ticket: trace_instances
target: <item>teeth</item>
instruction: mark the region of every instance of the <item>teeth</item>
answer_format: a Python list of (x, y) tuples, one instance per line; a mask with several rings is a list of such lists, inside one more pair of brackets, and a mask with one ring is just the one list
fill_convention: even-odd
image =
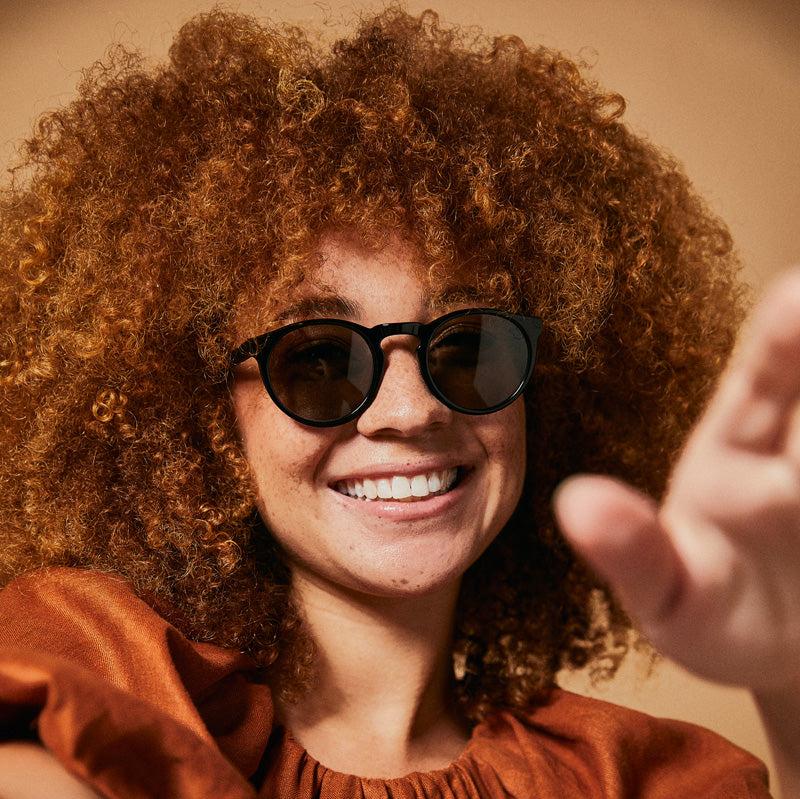
[(391, 485), (391, 496), (395, 499), (405, 499), (411, 496), (411, 484), (407, 477), (400, 476), (396, 476), (392, 478)]
[(429, 487), (429, 482), (425, 475), (419, 475), (412, 478), (409, 485), (409, 490), (411, 495), (417, 497), (423, 497), (428, 495), (431, 491)]
[(339, 492), (354, 498), (369, 500), (382, 499), (390, 499), (411, 501), (432, 495), (445, 493), (451, 488), (457, 477), (457, 469), (453, 468), (435, 472), (416, 475), (410, 478), (400, 475), (385, 478), (342, 481), (335, 486)]

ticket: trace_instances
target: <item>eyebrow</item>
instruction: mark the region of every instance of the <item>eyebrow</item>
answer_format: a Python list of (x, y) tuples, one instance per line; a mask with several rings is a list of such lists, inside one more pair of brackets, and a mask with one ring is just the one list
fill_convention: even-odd
[(326, 317), (347, 318), (351, 319), (357, 317), (363, 313), (363, 308), (359, 303), (334, 293), (320, 295), (307, 296), (289, 304), (273, 317), (274, 323), (311, 318), (322, 318)]
[(486, 295), (473, 285), (452, 285), (444, 288), (433, 296), (430, 303), (433, 308), (440, 309), (447, 309), (457, 304), (469, 304), (477, 306), (482, 306), (486, 305)]
[[(289, 304), (272, 317), (273, 324), (305, 319), (324, 318), (336, 318), (353, 319), (364, 315), (364, 309), (359, 303), (336, 293), (332, 292), (303, 297)], [(430, 298), (430, 309), (445, 311), (457, 304), (485, 303), (485, 296), (473, 286), (456, 285), (445, 288)]]

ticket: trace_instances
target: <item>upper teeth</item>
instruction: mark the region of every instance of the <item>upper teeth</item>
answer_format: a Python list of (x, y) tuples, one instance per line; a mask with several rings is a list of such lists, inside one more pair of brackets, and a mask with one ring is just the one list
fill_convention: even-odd
[(371, 479), (367, 478), (341, 481), (335, 485), (336, 490), (349, 496), (368, 500), (383, 499), (398, 499), (421, 498), (436, 493), (444, 493), (451, 487), (457, 477), (457, 468), (452, 468), (439, 471), (425, 473), (409, 477), (401, 475)]

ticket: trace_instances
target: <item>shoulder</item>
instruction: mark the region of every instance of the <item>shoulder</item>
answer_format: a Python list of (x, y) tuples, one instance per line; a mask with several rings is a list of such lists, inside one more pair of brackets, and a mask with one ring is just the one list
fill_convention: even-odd
[(120, 576), (91, 569), (68, 567), (46, 567), (22, 573), (12, 580), (0, 590), (0, 609), (9, 603), (22, 601), (37, 604), (48, 601), (48, 597), (59, 596), (79, 595), (85, 598), (96, 596), (111, 597), (133, 597), (134, 593), (130, 585)]
[(503, 743), (504, 757), (512, 757), (519, 764), (552, 774), (554, 783), (573, 784), (576, 795), (613, 797), (634, 796), (650, 799), (671, 796), (701, 796), (713, 799), (748, 797), (763, 799), (769, 796), (767, 769), (759, 759), (710, 730), (682, 721), (658, 718), (605, 701), (555, 689), (547, 703), (524, 713), (499, 712), (476, 728), (476, 736)]
[(200, 685), (202, 690), (233, 673), (250, 673), (256, 665), (241, 652), (190, 640), (134, 592), (132, 586), (119, 576), (83, 569), (53, 568), (28, 573), (13, 581), (0, 592), (0, 667), (5, 663), (40, 667), (52, 680), (77, 682), (78, 678), (114, 686), (140, 698), (146, 696), (157, 704), (166, 700), (165, 690), (186, 694), (187, 687)]
[(44, 610), (54, 614), (65, 604), (74, 605), (108, 607), (109, 603), (123, 602), (136, 604), (141, 603), (128, 583), (119, 576), (86, 569), (62, 567), (50, 567), (27, 572), (15, 578), (0, 590), (0, 615), (7, 616), (24, 608), (28, 617)]
[(165, 625), (156, 612), (137, 596), (129, 584), (118, 576), (84, 569), (68, 568), (46, 568), (21, 575), (0, 591), (0, 647), (11, 647), (48, 652), (54, 655), (95, 654), (102, 663), (102, 650), (107, 646), (106, 636), (120, 636), (126, 630), (160, 627)]

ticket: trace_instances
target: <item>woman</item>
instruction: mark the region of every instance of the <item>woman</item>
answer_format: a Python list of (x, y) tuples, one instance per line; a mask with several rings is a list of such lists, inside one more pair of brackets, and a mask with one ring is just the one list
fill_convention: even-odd
[[(599, 677), (612, 675), (627, 650), (631, 611), (656, 646), (707, 676), (752, 687), (772, 735), (786, 790), (794, 789), (800, 759), (793, 749), (799, 669), (795, 454), (788, 424), (795, 389), (786, 369), (796, 350), (797, 277), (770, 301), (664, 487), (672, 462), (731, 348), (742, 307), (728, 233), (705, 209), (676, 168), (621, 125), (622, 99), (585, 82), (570, 61), (511, 39), (468, 41), (427, 14), (417, 19), (390, 9), (323, 56), (299, 34), (218, 12), (183, 27), (163, 68), (148, 72), (127, 54), (86, 77), (78, 101), (43, 120), (27, 148), (27, 172), (4, 200), (2, 551), (4, 633), (0, 678), (7, 794), (46, 762), (46, 791), (95, 791), (105, 796), (768, 796), (762, 764), (713, 734), (567, 694), (553, 685), (558, 668), (590, 666)], [(553, 491), (575, 471), (615, 475), (573, 478), (559, 488), (555, 511), (578, 556), (554, 526)]]

